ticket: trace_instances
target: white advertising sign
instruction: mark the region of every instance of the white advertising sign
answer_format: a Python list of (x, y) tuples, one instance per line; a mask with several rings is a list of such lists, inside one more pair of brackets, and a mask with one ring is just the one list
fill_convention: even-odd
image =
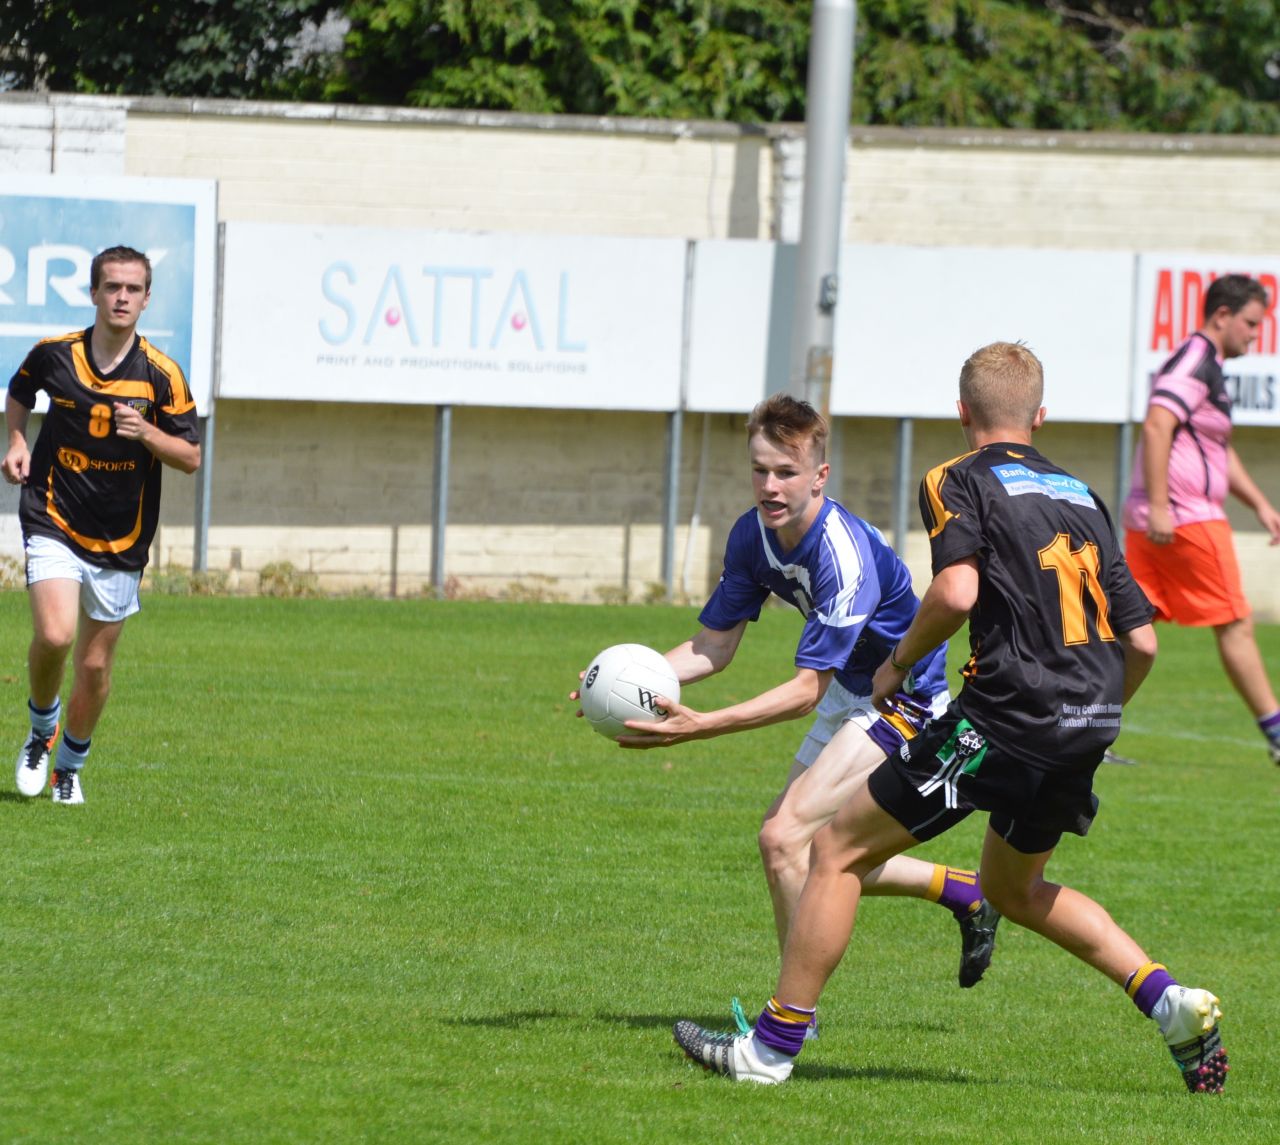
[(686, 245), (684, 240), (471, 234), (367, 228), (226, 223), (220, 395), (235, 398), (671, 411), (679, 406)]
[(1151, 380), (1181, 343), (1202, 324), (1203, 293), (1215, 278), (1230, 273), (1246, 274), (1259, 280), (1268, 293), (1268, 307), (1256, 341), (1246, 356), (1225, 360), (1223, 368), (1228, 390), (1233, 402), (1232, 421), (1240, 425), (1280, 425), (1280, 348), (1277, 336), (1277, 296), (1280, 283), (1280, 256), (1254, 257), (1235, 255), (1145, 253), (1139, 256), (1134, 341), (1135, 380), (1132, 416), (1135, 421), (1144, 419)]
[(994, 341), (1025, 341), (1045, 366), (1045, 406), (1055, 421), (1122, 423), (1130, 409), (1130, 366), (1134, 257), (1131, 253), (959, 248), (922, 248), (858, 245), (842, 247), (831, 402), (834, 415), (954, 418), (960, 367), (973, 350)]
[(699, 412), (747, 412), (766, 395), (787, 387), (796, 257), (795, 246), (755, 240), (703, 240), (695, 243), (690, 347), (686, 409)]

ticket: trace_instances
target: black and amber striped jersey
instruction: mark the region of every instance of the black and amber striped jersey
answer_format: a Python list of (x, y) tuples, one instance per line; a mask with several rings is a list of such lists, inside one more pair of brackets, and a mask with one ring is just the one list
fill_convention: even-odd
[(99, 372), (90, 353), (90, 329), (38, 342), (9, 383), (9, 395), (29, 409), (34, 407), (38, 390), (46, 391), (50, 405), (32, 452), (29, 478), (21, 493), (20, 520), (24, 535), (46, 535), (62, 541), (93, 565), (136, 571), (145, 567), (158, 520), (162, 465), (142, 443), (116, 434), (113, 413), (115, 402), (130, 405), (165, 432), (194, 444), (200, 440), (194, 401), (180, 366), (135, 333), (133, 347), (109, 374)]
[(968, 719), (1001, 748), (1042, 767), (1096, 764), (1119, 731), (1125, 656), (1117, 636), (1149, 623), (1154, 610), (1128, 571), (1107, 509), (1087, 485), (1047, 460), (1030, 445), (988, 444), (931, 470), (925, 477), (920, 494), (921, 513), (930, 538), (934, 574), (961, 559), (973, 556), (979, 567), (979, 595), (969, 621), (970, 653), (958, 702)]

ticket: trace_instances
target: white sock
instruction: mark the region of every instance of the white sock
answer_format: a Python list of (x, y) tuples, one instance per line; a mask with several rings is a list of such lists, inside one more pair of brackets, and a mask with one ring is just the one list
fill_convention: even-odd
[(1163, 1034), (1167, 1033), (1168, 1028), (1173, 1016), (1172, 992), (1181, 988), (1171, 984), (1165, 990), (1152, 1009), (1151, 1018), (1157, 1022)]
[(752, 1039), (753, 1049), (759, 1061), (764, 1065), (771, 1067), (793, 1061), (794, 1057), (772, 1047), (762, 1042), (754, 1033)]

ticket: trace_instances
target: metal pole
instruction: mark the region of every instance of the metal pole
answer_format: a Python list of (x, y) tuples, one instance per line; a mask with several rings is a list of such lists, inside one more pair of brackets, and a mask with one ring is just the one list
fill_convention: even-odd
[(675, 554), (679, 504), (679, 487), (683, 418), (687, 402), (690, 351), (692, 336), (692, 303), (695, 266), (695, 244), (691, 241), (686, 243), (685, 260), (685, 273), (682, 304), (683, 308), (679, 408), (669, 415), (667, 437), (667, 463), (665, 481), (665, 499), (662, 540), (661, 572), (667, 603), (673, 602), (675, 597)]
[(662, 576), (668, 603), (674, 600), (675, 531), (678, 511), (679, 474), (682, 445), (682, 429), (683, 413), (678, 410), (668, 414), (664, 518), (662, 544)]
[(201, 442), (201, 465), (196, 487), (193, 556), (193, 572), (203, 573), (208, 571), (208, 538), (211, 516), (211, 498), (215, 426), (216, 396), (220, 386), (222, 323), (225, 255), (225, 223), (217, 226), (217, 260), (216, 264), (209, 409), (200, 424)]
[(894, 520), (893, 524), (894, 548), (899, 555), (905, 558), (909, 521), (909, 507), (912, 495), (912, 476), (913, 422), (909, 417), (898, 421), (895, 475)]
[(846, 152), (849, 130), (856, 6), (855, 0), (815, 0), (812, 15), (806, 99), (805, 176), (791, 347), (790, 393), (808, 401), (825, 415), (829, 412), (834, 320), (838, 291), (838, 265)]
[(193, 559), (193, 572), (204, 573), (208, 571), (208, 537), (210, 521), (211, 495), (215, 431), (215, 403), (211, 400), (207, 416), (200, 419), (201, 461), (195, 492), (195, 506), (196, 520)]
[(1118, 426), (1117, 440), (1115, 502), (1113, 506), (1113, 519), (1118, 521), (1122, 515), (1124, 502), (1129, 491), (1131, 468), (1134, 444), (1134, 424), (1127, 419)]
[(444, 597), (445, 565), (445, 536), (447, 524), (448, 489), (450, 463), (452, 407), (448, 405), (436, 406), (435, 431), (435, 446), (433, 462), (433, 494), (431, 579), (434, 595), (438, 598)]

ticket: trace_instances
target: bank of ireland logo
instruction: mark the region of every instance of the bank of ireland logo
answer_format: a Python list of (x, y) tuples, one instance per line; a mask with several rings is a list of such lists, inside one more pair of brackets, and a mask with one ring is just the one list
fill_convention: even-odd
[(65, 447), (60, 447), (57, 452), (57, 461), (64, 468), (76, 474), (85, 472), (89, 466), (89, 458), (83, 452)]

